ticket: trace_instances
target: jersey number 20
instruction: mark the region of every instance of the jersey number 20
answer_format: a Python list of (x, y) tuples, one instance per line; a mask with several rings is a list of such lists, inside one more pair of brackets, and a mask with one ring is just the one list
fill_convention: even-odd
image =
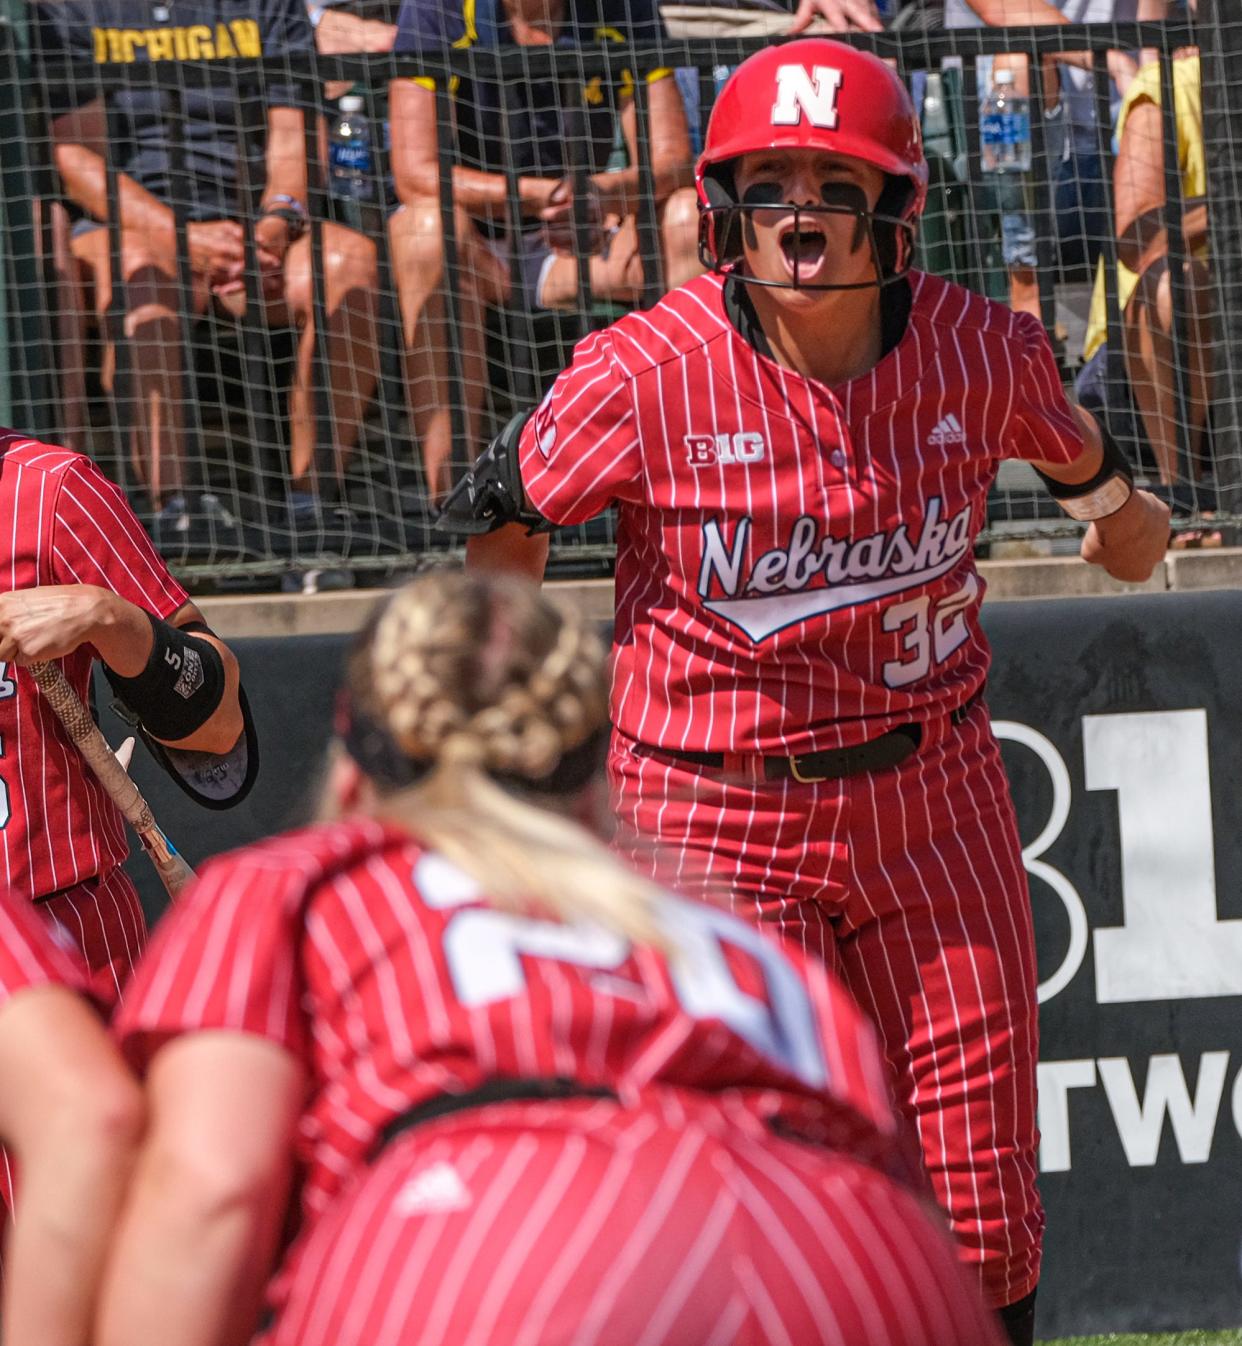
[[(698, 1019), (718, 1019), (753, 1048), (814, 1089), (828, 1086), (828, 1074), (810, 996), (793, 966), (758, 932), (725, 912), (670, 897), (661, 900), (656, 916), (669, 941), (668, 967), (676, 996), (686, 1013)], [(427, 905), (439, 909), (461, 907), (447, 922), (443, 946), (459, 1002), (471, 1009), (520, 995), (527, 984), (521, 956), (559, 961), (604, 972), (617, 970), (633, 951), (627, 938), (598, 926), (544, 921), (477, 905), (480, 892), (468, 877), (439, 857), (428, 854), (419, 861), (414, 880)], [(751, 995), (738, 985), (724, 956), (723, 945), (731, 945), (750, 958), (762, 974), (766, 999)]]

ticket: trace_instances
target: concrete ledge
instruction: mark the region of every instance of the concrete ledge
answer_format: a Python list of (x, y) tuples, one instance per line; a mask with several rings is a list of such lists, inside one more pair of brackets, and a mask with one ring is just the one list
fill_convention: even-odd
[[(1045, 557), (981, 562), (979, 568), (988, 585), (988, 601), (1050, 599), (1158, 592), (1242, 589), (1242, 548), (1223, 548), (1208, 551), (1171, 552), (1147, 583), (1140, 585), (1119, 584), (1097, 567), (1084, 565), (1077, 557)], [(225, 638), (233, 637), (329, 634), (357, 630), (386, 590), (356, 590), (314, 595), (280, 595), (205, 597), (197, 600), (211, 626)], [(567, 600), (581, 605), (587, 615), (603, 620), (612, 616), (613, 586), (611, 579), (554, 582), (552, 589)]]
[[(1160, 564), (1145, 584), (1125, 584), (1113, 579), (1099, 567), (1087, 565), (1075, 556), (979, 562), (979, 569), (988, 586), (987, 600), (1016, 600), (1110, 596), (1147, 592), (1161, 592), (1169, 588), (1167, 565)], [(1238, 575), (1242, 581), (1242, 567)]]

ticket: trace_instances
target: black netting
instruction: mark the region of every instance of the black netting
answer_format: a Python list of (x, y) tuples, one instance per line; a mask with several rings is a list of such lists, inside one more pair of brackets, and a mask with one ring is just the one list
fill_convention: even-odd
[[(496, 47), (481, 5), (468, 48), (423, 39), (424, 55), (318, 56), (300, 4), (263, 0), (252, 19), (178, 24), (222, 5), (143, 6), (144, 27), (107, 20), (125, 1), (50, 0), (0, 32), (0, 129), (5, 213), (0, 415), (17, 426), (88, 451), (124, 486), (167, 557), (185, 574), (263, 577), (347, 565), (361, 579), (441, 559), (454, 544), (433, 530), (434, 498), (515, 409), (534, 403), (583, 336), (695, 271), (697, 225), (689, 172), (716, 91), (732, 66), (769, 39), (738, 36), (739, 11), (671, 6), (665, 36), (628, 6), (629, 44), (602, 0), (577, 16), (579, 45)], [(1191, 21), (1029, 29), (939, 28), (906, 13), (890, 33), (852, 38), (895, 60), (921, 110), (932, 180), (917, 264), (1041, 316), (1067, 382), (1106, 422), (1149, 484), (1171, 497), (1181, 523), (1213, 530), (1242, 522), (1242, 192), (1235, 103), (1242, 22), (1219, 0)], [(1006, 465), (991, 500), (990, 541), (1070, 538), (1074, 531), (1023, 466)], [(614, 524), (606, 518), (556, 535), (553, 570), (608, 573)], [(381, 35), (397, 6), (357, 11)]]

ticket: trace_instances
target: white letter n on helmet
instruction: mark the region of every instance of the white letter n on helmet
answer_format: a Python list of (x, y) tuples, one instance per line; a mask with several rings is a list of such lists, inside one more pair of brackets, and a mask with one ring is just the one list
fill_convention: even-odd
[(812, 77), (802, 65), (789, 64), (778, 67), (776, 73), (778, 87), (777, 98), (772, 108), (771, 121), (773, 125), (797, 125), (805, 115), (814, 126), (826, 129), (835, 129), (838, 121), (837, 97), (842, 77), (841, 71), (835, 68), (815, 66)]

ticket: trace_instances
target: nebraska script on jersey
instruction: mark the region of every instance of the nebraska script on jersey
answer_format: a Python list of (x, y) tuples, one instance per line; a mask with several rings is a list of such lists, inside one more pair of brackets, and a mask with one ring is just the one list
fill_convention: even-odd
[(912, 272), (912, 310), (903, 339), (868, 374), (835, 389), (786, 369), (745, 341), (724, 310), (723, 278), (705, 274), (583, 342), (523, 432), (520, 467), (528, 500), (552, 523), (573, 525), (617, 504), (615, 725), (630, 738), (671, 749), (791, 753), (847, 745), (960, 706), (981, 688), (989, 656), (977, 619), (983, 590), (971, 552), (999, 463), (1006, 457), (1070, 463), (1083, 446), (1040, 323), (939, 279)]

